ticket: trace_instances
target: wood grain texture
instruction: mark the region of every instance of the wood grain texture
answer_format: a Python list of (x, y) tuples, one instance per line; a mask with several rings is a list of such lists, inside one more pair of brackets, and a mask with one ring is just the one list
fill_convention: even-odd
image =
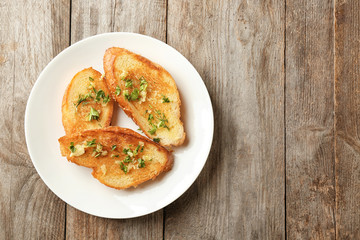
[(181, 1), (169, 0), (168, 5), (168, 44), (174, 47), (190, 60), (202, 77), (212, 98), (215, 118), (215, 127), (214, 140), (211, 153), (203, 170), (199, 177), (189, 190), (179, 200), (165, 209), (165, 239), (285, 239), (284, 168), (284, 94), (284, 1)]
[(333, 48), (333, 2), (287, 0), (286, 11), (286, 125), (286, 181), (287, 235), (289, 239), (335, 239), (335, 209), (334, 166), (334, 123), (333, 110), (334, 106), (333, 63), (334, 59)]
[(0, 2), (0, 69), (1, 73), (0, 80), (0, 115), (0, 127), (2, 131), (0, 138), (1, 151), (0, 156), (0, 239), (58, 239), (64, 237), (65, 217), (65, 204), (59, 199), (47, 188), (38, 175), (32, 164), (27, 151), (24, 134), (24, 115), (27, 100), (31, 89), (40, 72), (46, 65), (59, 51), (68, 46), (69, 27), (69, 1), (12, 1), (6, 0)]
[(72, 44), (84, 38), (97, 34), (108, 32), (134, 32), (151, 36), (166, 42), (166, 0), (144, 1), (136, 1), (126, 0), (122, 1), (118, 0), (110, 0), (101, 2), (93, 0), (73, 0), (72, 5), (71, 34)]
[(335, 110), (336, 116), (336, 189), (337, 196), (336, 201), (337, 224), (336, 227), (338, 239), (360, 239), (360, 139), (359, 134), (360, 124), (360, 64), (359, 60), (360, 52), (360, 2), (356, 0), (342, 1), (344, 0), (336, 0), (335, 50), (336, 62), (335, 76), (336, 106)]
[[(87, 1), (72, 0), (72, 7), (71, 30), (71, 42), (74, 43), (86, 37), (101, 33), (114, 31), (127, 32), (135, 32), (148, 35), (166, 42), (166, 1), (133, 1), (129, 0), (123, 1), (104, 1), (100, 2), (95, 0)], [(163, 209), (152, 214), (142, 217), (126, 220), (113, 220), (96, 217), (86, 214), (68, 206), (67, 209), (66, 234), (67, 239), (135, 239), (162, 239), (163, 233)]]

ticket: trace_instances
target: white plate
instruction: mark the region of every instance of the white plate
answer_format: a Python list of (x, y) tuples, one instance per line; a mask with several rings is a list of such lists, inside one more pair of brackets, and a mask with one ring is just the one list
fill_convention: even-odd
[[(189, 61), (173, 48), (163, 42), (147, 36), (131, 33), (106, 33), (85, 39), (65, 49), (46, 66), (35, 83), (28, 100), (25, 116), (25, 132), (27, 145), (30, 156), (38, 173), (48, 187), (59, 197), (67, 203), (84, 212), (101, 217), (114, 218), (128, 218), (140, 216), (154, 212), (166, 206), (175, 200), (187, 190), (195, 180), (201, 171), (207, 159), (211, 146), (213, 135), (213, 111), (209, 95), (201, 78)], [(154, 180), (142, 184), (136, 188), (125, 190), (116, 190), (105, 186), (92, 177), (90, 169), (76, 165), (67, 161), (60, 153), (58, 139), (65, 134), (61, 120), (61, 102), (66, 87), (72, 78), (78, 71), (91, 66), (98, 71), (103, 72), (102, 58), (106, 49), (115, 46), (122, 47), (141, 55), (161, 65), (174, 77), (180, 93), (182, 102), (182, 119), (184, 123), (187, 139), (184, 145), (174, 149), (175, 159), (173, 169)], [(139, 128), (116, 105), (112, 124), (137, 130)]]

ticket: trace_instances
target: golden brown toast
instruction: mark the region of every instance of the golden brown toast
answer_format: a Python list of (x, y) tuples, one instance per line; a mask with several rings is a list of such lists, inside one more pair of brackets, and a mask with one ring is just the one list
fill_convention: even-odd
[(113, 101), (109, 95), (109, 91), (101, 73), (91, 68), (87, 68), (77, 73), (73, 78), (67, 88), (63, 97), (62, 108), (62, 120), (65, 131), (68, 136), (88, 129), (96, 129), (109, 126), (111, 121), (113, 110)]
[(112, 47), (105, 52), (104, 59), (104, 69), (106, 77), (106, 82), (112, 96), (118, 103), (128, 116), (132, 118), (145, 134), (150, 138), (164, 146), (177, 146), (182, 144), (185, 138), (185, 134), (183, 124), (180, 119), (180, 107), (181, 103), (178, 90), (174, 80), (170, 74), (162, 67), (141, 56), (122, 48)]
[(173, 164), (173, 158), (170, 152), (160, 145), (129, 129), (117, 127), (108, 127), (103, 129), (87, 130), (72, 136), (65, 135), (59, 139), (61, 154), (67, 157), (68, 160), (81, 166), (89, 167), (93, 169), (92, 175), (102, 183), (110, 187), (118, 189), (123, 189), (136, 186), (151, 179), (154, 179), (162, 172), (170, 170)]

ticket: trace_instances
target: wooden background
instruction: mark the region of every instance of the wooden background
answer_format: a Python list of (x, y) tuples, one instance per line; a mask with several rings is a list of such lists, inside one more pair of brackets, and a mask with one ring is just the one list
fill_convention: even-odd
[[(360, 239), (360, 125), (360, 0), (236, 0), (230, 1), (200, 0), (112, 1), (82, 0), (1, 0), (0, 5), (0, 147), (0, 239), (238, 239)], [(39, 74), (51, 59), (68, 46), (88, 36), (111, 31), (130, 31), (148, 35), (168, 43), (188, 58), (201, 75), (211, 96), (215, 117), (214, 141), (209, 158), (200, 176), (188, 191), (176, 201), (165, 208), (147, 216), (128, 220), (109, 220), (88, 215), (69, 206), (58, 198), (46, 187), (34, 168), (27, 152), (24, 134), (24, 113), (29, 93)]]

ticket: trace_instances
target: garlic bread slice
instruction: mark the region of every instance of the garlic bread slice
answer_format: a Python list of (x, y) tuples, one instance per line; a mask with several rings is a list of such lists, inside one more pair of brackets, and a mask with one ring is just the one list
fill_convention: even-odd
[(93, 169), (92, 175), (102, 183), (110, 187), (118, 189), (123, 189), (136, 186), (151, 179), (155, 179), (160, 173), (171, 169), (173, 162), (173, 158), (170, 152), (158, 144), (137, 133), (132, 130), (118, 127), (110, 127), (102, 129), (87, 130), (75, 135), (69, 136), (67, 135), (59, 139), (61, 154), (73, 163)]
[(96, 129), (110, 126), (113, 110), (113, 101), (110, 96), (107, 86), (100, 72), (97, 71), (92, 68), (87, 68), (77, 73), (73, 78), (67, 88), (63, 97), (62, 106), (62, 121), (66, 134), (70, 135), (89, 129)]
[(185, 134), (183, 124), (180, 118), (180, 107), (181, 103), (178, 90), (174, 80), (170, 74), (161, 66), (139, 55), (122, 48), (112, 47), (105, 52), (104, 59), (104, 69), (108, 88), (112, 96), (118, 103), (128, 116), (132, 118), (145, 134), (150, 138), (164, 146), (177, 146), (182, 144), (185, 138)]

